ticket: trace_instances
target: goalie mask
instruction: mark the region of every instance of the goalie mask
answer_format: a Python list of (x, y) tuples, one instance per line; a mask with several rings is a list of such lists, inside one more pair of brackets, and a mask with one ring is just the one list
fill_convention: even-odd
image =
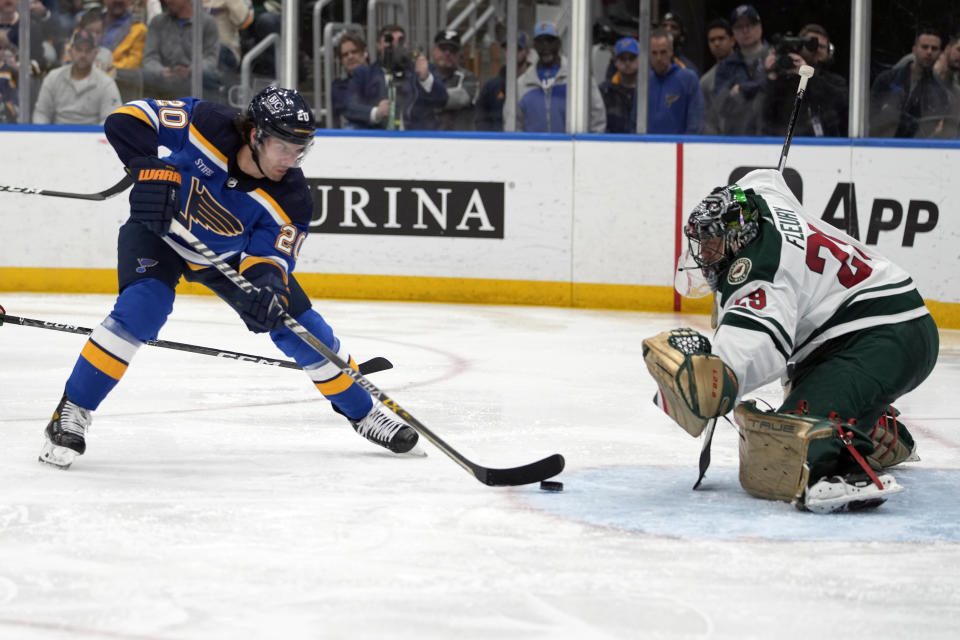
[[(688, 247), (684, 259), (694, 264), (682, 264), (678, 266), (677, 288), (679, 292), (690, 297), (698, 297), (717, 290), (720, 278), (729, 266), (734, 256), (752, 241), (759, 233), (758, 214), (752, 207), (744, 191), (738, 185), (734, 184), (727, 187), (718, 187), (700, 202), (689, 216), (684, 232), (688, 240)], [(681, 272), (698, 269), (710, 291), (698, 292), (696, 284), (687, 276), (686, 292), (681, 289)]]

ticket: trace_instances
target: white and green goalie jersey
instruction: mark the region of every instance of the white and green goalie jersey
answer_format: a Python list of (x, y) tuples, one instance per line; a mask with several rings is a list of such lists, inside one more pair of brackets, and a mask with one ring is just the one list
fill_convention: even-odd
[(758, 207), (761, 218), (759, 236), (736, 256), (717, 286), (721, 306), (712, 350), (732, 368), (739, 378), (741, 395), (786, 375), (788, 363), (800, 363), (820, 345), (839, 336), (885, 324), (900, 323), (929, 314), (908, 272), (824, 221), (807, 216), (777, 170), (754, 170), (737, 183)]

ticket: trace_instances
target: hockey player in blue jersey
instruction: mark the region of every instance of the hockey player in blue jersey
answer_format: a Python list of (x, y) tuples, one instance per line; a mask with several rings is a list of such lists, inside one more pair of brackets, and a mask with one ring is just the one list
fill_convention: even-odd
[[(712, 342), (691, 329), (669, 331), (644, 341), (644, 359), (659, 388), (657, 403), (691, 435), (699, 436), (711, 420), (733, 410), (740, 429), (740, 484), (754, 496), (791, 502), (806, 510), (822, 513), (872, 508), (903, 489), (886, 469), (917, 458), (915, 441), (890, 404), (916, 387), (930, 374), (938, 357), (938, 330), (910, 275), (875, 250), (805, 212), (776, 169), (750, 172), (739, 183), (714, 190), (690, 214), (686, 227), (689, 263), (679, 265), (678, 292), (691, 297), (713, 291), (719, 302), (717, 329)], [(785, 396), (777, 410), (761, 411), (752, 400), (739, 402), (745, 394), (779, 379), (785, 383)], [(688, 278), (702, 277), (701, 286)]]
[[(252, 332), (269, 332), (274, 343), (303, 368), (318, 389), (363, 437), (398, 454), (408, 452), (417, 444), (417, 432), (377, 406), (368, 392), (282, 325), (284, 310), (351, 365), (357, 366), (321, 315), (314, 309), (292, 273), (313, 212), (311, 195), (300, 165), (314, 142), (315, 122), (309, 106), (296, 91), (268, 86), (252, 99), (245, 116), (219, 104), (192, 98), (170, 101), (142, 99), (122, 106), (105, 120), (105, 134), (134, 181), (130, 196), (130, 217), (120, 228), (118, 242), (119, 295), (111, 312), (89, 337), (65, 386), (65, 391), (47, 427), (40, 460), (65, 469), (84, 451), (92, 413), (120, 380), (138, 349), (147, 341), (156, 339), (172, 307), (179, 278), (206, 285), (233, 308)], [(173, 217), (257, 287), (249, 295), (229, 281), (203, 257), (169, 231)], [(158, 158), (158, 147), (171, 150), (168, 156)]]

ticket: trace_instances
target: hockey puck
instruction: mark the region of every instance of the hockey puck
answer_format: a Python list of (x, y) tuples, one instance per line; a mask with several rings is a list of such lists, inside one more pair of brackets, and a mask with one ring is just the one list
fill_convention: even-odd
[(563, 491), (563, 483), (558, 481), (551, 481), (545, 480), (540, 482), (540, 489), (544, 491), (559, 492)]

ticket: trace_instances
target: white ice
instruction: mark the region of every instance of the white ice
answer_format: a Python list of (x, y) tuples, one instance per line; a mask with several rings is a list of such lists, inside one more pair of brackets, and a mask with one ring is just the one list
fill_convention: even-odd
[[(374, 382), (451, 445), (476, 463), (499, 468), (523, 464), (559, 451), (567, 458), (563, 493), (542, 493), (537, 486), (487, 488), (426, 441), (427, 458), (397, 458), (357, 437), (300, 372), (150, 347), (141, 349), (123, 380), (95, 414), (87, 452), (66, 472), (37, 463), (42, 431), (86, 337), (7, 324), (0, 337), (0, 639), (190, 640), (268, 638), (526, 639), (531, 638), (956, 638), (960, 627), (960, 455), (954, 394), (960, 385), (960, 352), (956, 332), (945, 332), (939, 364), (928, 382), (897, 403), (918, 437), (921, 461), (894, 473), (907, 490), (872, 513), (818, 516), (750, 497), (737, 485), (737, 433), (727, 425), (718, 427), (704, 489), (693, 492), (700, 443), (671, 423), (650, 401), (655, 388), (642, 363), (640, 340), (661, 330), (686, 324), (707, 331), (707, 317), (548, 308), (319, 300), (316, 305), (359, 360), (384, 355), (396, 368), (371, 376)], [(215, 298), (181, 296), (160, 338), (280, 357), (266, 337), (249, 334)], [(5, 294), (0, 299), (8, 314), (95, 327), (112, 306), (113, 296)], [(768, 387), (759, 395), (775, 402), (778, 390)]]

